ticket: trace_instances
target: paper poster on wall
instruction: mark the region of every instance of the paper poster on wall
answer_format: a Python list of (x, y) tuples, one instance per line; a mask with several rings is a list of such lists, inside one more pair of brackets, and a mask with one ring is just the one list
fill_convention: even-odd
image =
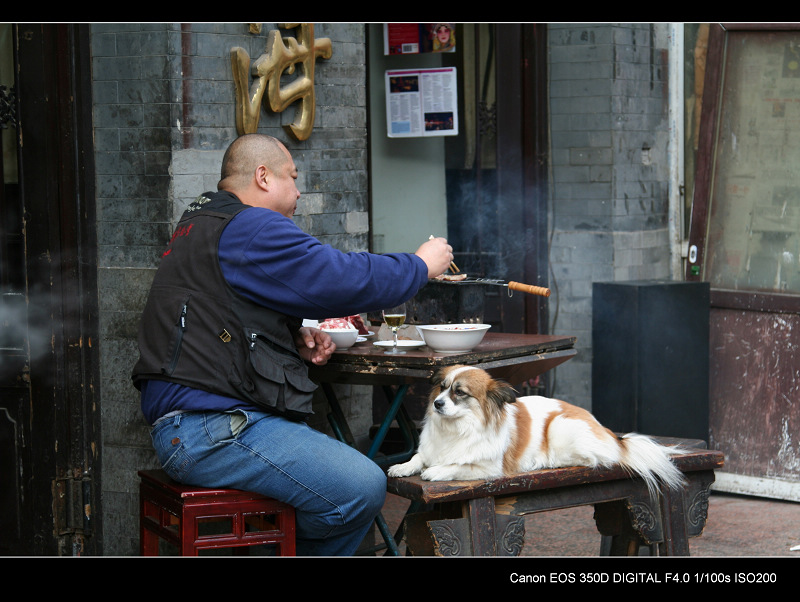
[(384, 54), (388, 55), (403, 54), (415, 54), (435, 52), (456, 52), (455, 23), (386, 23), (384, 27)]
[(458, 135), (458, 107), (456, 67), (412, 70), (386, 70), (385, 77), (387, 112), (387, 133), (390, 138)]

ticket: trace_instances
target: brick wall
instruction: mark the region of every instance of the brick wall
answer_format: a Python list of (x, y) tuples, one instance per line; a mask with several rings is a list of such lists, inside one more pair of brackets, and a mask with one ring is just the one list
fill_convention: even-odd
[[(136, 555), (138, 546), (137, 469), (155, 466), (148, 428), (141, 415), (137, 393), (130, 383), (130, 371), (137, 356), (135, 339), (140, 315), (155, 268), (175, 222), (189, 201), (203, 191), (216, 188), (222, 152), (235, 135), (234, 94), (229, 55), (231, 47), (243, 46), (253, 60), (265, 51), (266, 34), (278, 25), (265, 23), (261, 34), (250, 34), (248, 24), (124, 24), (92, 24), (94, 123), (98, 221), (102, 431), (104, 555)], [(333, 58), (317, 63), (315, 85), (317, 107), (315, 129), (310, 139), (301, 143), (292, 141), (281, 126), (293, 120), (294, 107), (279, 115), (262, 108), (259, 130), (282, 139), (292, 152), (301, 174), (298, 184), (303, 193), (295, 220), (304, 230), (342, 250), (365, 250), (368, 245), (365, 59), (363, 24), (318, 24), (314, 35), (332, 39)], [(344, 391), (355, 432), (366, 429), (372, 417), (363, 389)]]
[(668, 125), (666, 41), (663, 24), (553, 24), (548, 27), (552, 161), (552, 199), (551, 226), (554, 230), (551, 257), (553, 270), (551, 288), (558, 292), (551, 297), (550, 315), (557, 321), (550, 330), (578, 335), (578, 356), (556, 370), (556, 395), (591, 409), (591, 367), (592, 283), (669, 277), (668, 200)]

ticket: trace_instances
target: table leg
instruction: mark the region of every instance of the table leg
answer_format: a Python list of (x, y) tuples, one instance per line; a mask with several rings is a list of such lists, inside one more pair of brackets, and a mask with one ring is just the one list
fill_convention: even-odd
[[(413, 426), (402, 405), (409, 385), (401, 385), (392, 396), (389, 387), (385, 388), (387, 395), (391, 400), (389, 409), (380, 426), (366, 455), (379, 464), (388, 464), (408, 459), (408, 452), (403, 453), (403, 458), (397, 460), (396, 455), (382, 458), (378, 462), (375, 458), (393, 421), (397, 417), (405, 438), (412, 438), (412, 448), (410, 453), (415, 452), (416, 434), (407, 433)], [(322, 383), (323, 390), (326, 396), (331, 411), (328, 416), (329, 421), (337, 439), (351, 446), (355, 446), (354, 440), (341, 407), (331, 385), (327, 383)], [(387, 549), (386, 555), (400, 556), (398, 546), (383, 517), (380, 513), (375, 520), (377, 527), (385, 542)]]
[(395, 418), (401, 411), (405, 395), (408, 389), (408, 385), (400, 385), (392, 396), (390, 388), (386, 387), (384, 388), (390, 401), (390, 406), (379, 428), (367, 453), (368, 458), (374, 459), (384, 441), (390, 427)]
[(419, 434), (417, 426), (411, 418), (404, 404), (399, 410), (396, 418), (405, 446), (403, 450), (385, 457), (390, 464), (407, 462), (416, 453), (419, 443)]
[(355, 447), (355, 442), (343, 413), (340, 405), (331, 385), (328, 383), (322, 383), (322, 387), (328, 403), (330, 411), (328, 415), (328, 419), (336, 438), (352, 447)]

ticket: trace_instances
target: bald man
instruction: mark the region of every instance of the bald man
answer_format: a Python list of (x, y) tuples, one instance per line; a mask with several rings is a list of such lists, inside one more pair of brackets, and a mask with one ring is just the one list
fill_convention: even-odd
[(424, 242), (415, 253), (384, 254), (343, 253), (301, 231), (292, 220), (300, 194), (296, 186), (297, 168), (288, 149), (273, 137), (251, 133), (236, 139), (225, 152), (217, 191), (203, 193), (187, 208), (164, 252), (143, 313), (138, 341), (140, 357), (133, 371), (133, 382), (140, 391), (142, 412), (150, 424), (154, 448), (165, 471), (176, 481), (208, 487), (230, 487), (261, 493), (293, 505), (297, 512), (297, 554), (312, 555), (350, 555), (357, 549), (385, 501), (385, 475), (376, 464), (352, 448), (307, 426), (315, 384), (309, 380), (307, 362), (324, 364), (336, 348), (328, 335), (316, 329), (302, 327), (302, 319), (334, 317), (381, 309), (409, 300), (429, 279), (444, 272), (452, 259), (452, 248), (441, 238)]

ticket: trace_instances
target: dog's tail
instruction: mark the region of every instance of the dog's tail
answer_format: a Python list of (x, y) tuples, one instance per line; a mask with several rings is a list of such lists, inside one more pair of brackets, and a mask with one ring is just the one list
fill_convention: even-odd
[(678, 489), (682, 487), (685, 481), (682, 473), (669, 458), (670, 454), (685, 453), (684, 449), (677, 447), (667, 447), (659, 444), (647, 436), (634, 433), (629, 433), (620, 437), (621, 454), (620, 463), (624, 468), (639, 476), (644, 480), (653, 499), (657, 499), (658, 495), (659, 485), (663, 484), (671, 489)]

